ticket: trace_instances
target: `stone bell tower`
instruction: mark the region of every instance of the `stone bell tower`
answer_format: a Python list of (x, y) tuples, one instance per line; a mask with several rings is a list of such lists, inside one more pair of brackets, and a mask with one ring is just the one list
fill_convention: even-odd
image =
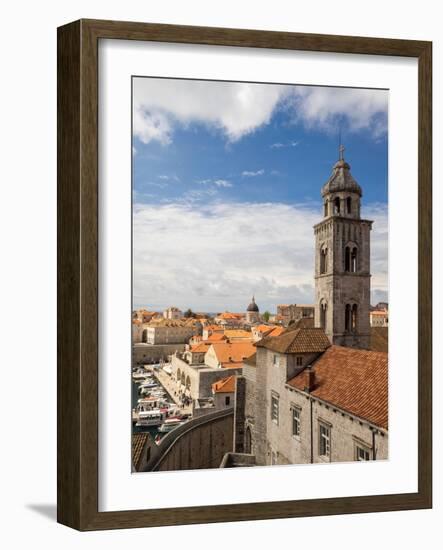
[(323, 220), (314, 226), (315, 240), (315, 325), (324, 329), (332, 344), (365, 349), (370, 347), (370, 233), (373, 222), (360, 218), (360, 206), (362, 190), (350, 173), (350, 166), (344, 159), (344, 147), (340, 144), (338, 161), (334, 166), (331, 176), (321, 191), (323, 202)]

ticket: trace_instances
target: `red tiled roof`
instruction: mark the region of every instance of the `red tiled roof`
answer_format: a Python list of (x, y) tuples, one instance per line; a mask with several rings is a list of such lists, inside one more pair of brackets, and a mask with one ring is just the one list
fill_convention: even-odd
[(284, 332), (279, 336), (267, 336), (260, 341), (256, 343), (256, 347), (263, 347), (279, 353), (315, 353), (324, 351), (331, 345), (322, 328), (297, 328), (299, 329)]
[(142, 453), (148, 437), (148, 433), (136, 433), (132, 435), (132, 461), (137, 470), (141, 457)]
[(221, 332), (219, 331), (223, 332), (224, 330), (224, 328), (218, 325), (211, 324), (213, 325), (206, 325), (204, 328), (204, 330), (216, 332), (216, 331)]
[(286, 330), (289, 332), (290, 331), (295, 330), (301, 328), (314, 328), (315, 326), (315, 321), (313, 317), (303, 317), (294, 322), (289, 324)]
[(215, 394), (216, 393), (233, 393), (235, 390), (235, 375), (232, 375), (228, 377), (220, 380), (212, 384), (212, 388)]
[(267, 334), (267, 336), (269, 336), (273, 337), (280, 336), (284, 331), (285, 333), (285, 328), (280, 326), (273, 328), (272, 331)]
[(206, 353), (209, 348), (209, 347), (211, 344), (211, 342), (202, 342), (200, 343), (190, 347), (189, 351), (193, 353)]
[(242, 340), (242, 341), (233, 342), (227, 343), (229, 342), (213, 343), (213, 349), (218, 361), (226, 368), (231, 368), (239, 366), (241, 367), (244, 359), (254, 354), (255, 348), (251, 341)]
[(224, 333), (227, 338), (250, 339), (252, 338), (252, 333), (248, 331), (241, 329), (225, 329)]
[[(333, 345), (327, 349), (314, 364), (315, 382), (314, 388), (310, 393), (314, 396), (385, 429), (388, 429), (388, 353), (363, 350)], [(305, 377), (303, 371), (288, 381), (288, 385), (303, 391), (305, 387)]]
[(218, 332), (218, 333), (211, 334), (205, 341), (206, 342), (217, 342), (222, 341), (227, 339), (227, 337), (222, 333)]

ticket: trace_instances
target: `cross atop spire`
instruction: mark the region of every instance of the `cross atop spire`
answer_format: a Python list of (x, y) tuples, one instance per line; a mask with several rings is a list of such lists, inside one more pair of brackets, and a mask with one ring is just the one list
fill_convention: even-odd
[(344, 154), (345, 148), (341, 143), (339, 146), (339, 160), (344, 160)]

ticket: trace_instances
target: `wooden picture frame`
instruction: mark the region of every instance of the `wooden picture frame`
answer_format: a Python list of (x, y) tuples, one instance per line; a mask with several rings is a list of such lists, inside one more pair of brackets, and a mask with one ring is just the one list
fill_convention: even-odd
[[(322, 35), (93, 20), (80, 20), (58, 28), (58, 522), (80, 530), (125, 528), (295, 517), (428, 508), (432, 507), (432, 418), (431, 414), (432, 306), (432, 106), (432, 46), (431, 42)], [(419, 114), (418, 127), (419, 166), (418, 171), (419, 258), (418, 413), (418, 489), (416, 493), (208, 506), (109, 512), (98, 511), (98, 258), (98, 43), (99, 39), (116, 39), (277, 49), (412, 57), (418, 59)]]

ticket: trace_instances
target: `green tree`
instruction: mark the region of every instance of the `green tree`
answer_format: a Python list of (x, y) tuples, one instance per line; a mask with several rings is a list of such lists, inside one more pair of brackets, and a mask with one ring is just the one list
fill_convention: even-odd
[(272, 314), (268, 311), (265, 311), (262, 316), (263, 320), (266, 322), (268, 322), (271, 315)]
[(184, 317), (187, 318), (193, 318), (195, 317), (195, 313), (189, 308), (184, 312)]

